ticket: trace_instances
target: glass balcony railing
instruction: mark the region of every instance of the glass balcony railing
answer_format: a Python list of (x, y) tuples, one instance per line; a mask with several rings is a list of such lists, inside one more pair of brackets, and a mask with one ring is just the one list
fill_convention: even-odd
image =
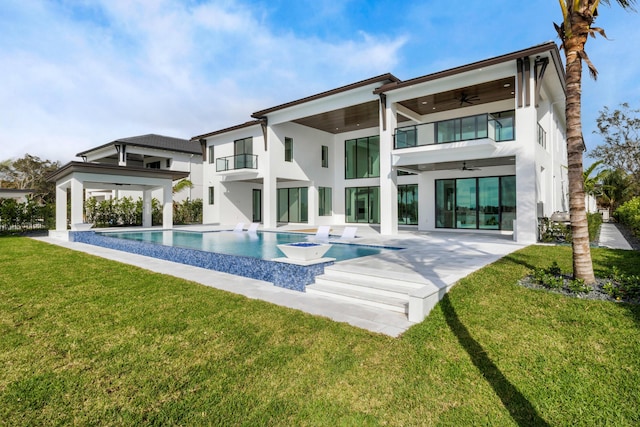
[(219, 172), (242, 169), (257, 169), (258, 165), (258, 156), (250, 154), (241, 154), (237, 155), (218, 158), (216, 158), (216, 171)]
[(513, 140), (514, 134), (514, 112), (483, 114), (440, 121), (396, 128), (394, 148), (398, 149), (455, 142), (489, 138), (495, 141), (502, 141)]

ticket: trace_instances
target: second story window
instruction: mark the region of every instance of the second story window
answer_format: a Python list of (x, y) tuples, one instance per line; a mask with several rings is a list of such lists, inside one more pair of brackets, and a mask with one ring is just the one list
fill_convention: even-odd
[(285, 161), (288, 162), (292, 162), (293, 160), (293, 138), (285, 137)]
[(214, 146), (212, 145), (211, 144), (208, 148), (208, 163), (210, 164), (214, 163), (215, 160), (214, 155)]
[(252, 158), (253, 140), (252, 136), (234, 141), (235, 169), (241, 169), (251, 165)]
[(328, 146), (323, 146), (325, 145), (321, 146), (321, 166), (324, 168), (328, 168), (329, 160)]
[(159, 169), (161, 168), (161, 164), (160, 161), (156, 161), (154, 162), (150, 162), (146, 164), (146, 168), (155, 169)]
[(380, 161), (379, 136), (368, 137), (355, 139), (345, 141), (345, 179), (380, 177)]

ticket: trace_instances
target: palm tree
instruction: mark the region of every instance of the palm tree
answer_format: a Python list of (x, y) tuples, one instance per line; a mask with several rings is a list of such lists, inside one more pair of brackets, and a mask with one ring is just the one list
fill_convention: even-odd
[[(583, 162), (582, 155), (585, 148), (582, 133), (581, 115), (582, 69), (582, 60), (587, 63), (591, 76), (595, 79), (598, 73), (585, 52), (585, 46), (588, 36), (595, 37), (596, 33), (606, 37), (603, 29), (592, 26), (598, 13), (599, 0), (559, 0), (563, 16), (562, 25), (554, 24), (562, 43), (561, 48), (564, 52), (566, 59), (566, 106), (568, 169), (570, 208), (570, 216), (573, 238), (572, 246), (573, 254), (573, 274), (575, 278), (583, 279), (586, 283), (591, 284), (595, 282), (590, 250), (587, 218), (585, 208), (585, 194), (583, 182)], [(623, 8), (632, 10), (636, 0), (615, 0)], [(602, 0), (602, 3), (609, 4), (609, 0)]]
[[(609, 170), (600, 170), (593, 176), (591, 176), (598, 167), (603, 164), (603, 160), (598, 160), (588, 167), (583, 173), (583, 187), (586, 195), (590, 196), (595, 199), (602, 195), (602, 189), (603, 191), (602, 183), (605, 178), (610, 172)], [(587, 206), (587, 210), (590, 208)]]

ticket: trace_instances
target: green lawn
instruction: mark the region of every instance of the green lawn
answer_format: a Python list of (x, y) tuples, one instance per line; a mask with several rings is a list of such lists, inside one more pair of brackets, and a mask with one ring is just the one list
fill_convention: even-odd
[[(640, 425), (640, 306), (581, 300), (519, 287), (516, 281), (536, 267), (546, 267), (554, 259), (567, 271), (571, 267), (569, 247), (528, 247), (462, 280), (425, 320), (396, 339), (310, 315), (20, 237), (0, 238), (0, 425), (96, 424), (101, 425), (167, 424), (188, 425), (496, 425)], [(615, 264), (626, 274), (640, 274), (640, 253), (631, 251), (593, 250), (596, 272), (604, 273)]]

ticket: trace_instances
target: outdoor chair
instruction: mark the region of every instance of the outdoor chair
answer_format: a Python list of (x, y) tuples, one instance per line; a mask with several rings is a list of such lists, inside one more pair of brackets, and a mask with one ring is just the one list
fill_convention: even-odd
[(252, 223), (247, 230), (248, 233), (256, 233), (259, 226), (259, 223)]
[(330, 226), (319, 226), (315, 235), (315, 238), (321, 240), (328, 240), (329, 236), (330, 228)]
[(348, 240), (352, 239), (356, 237), (357, 227), (345, 227), (341, 236), (340, 235), (340, 240)]
[(238, 223), (234, 229), (232, 230), (235, 232), (241, 232), (243, 231), (244, 223)]

